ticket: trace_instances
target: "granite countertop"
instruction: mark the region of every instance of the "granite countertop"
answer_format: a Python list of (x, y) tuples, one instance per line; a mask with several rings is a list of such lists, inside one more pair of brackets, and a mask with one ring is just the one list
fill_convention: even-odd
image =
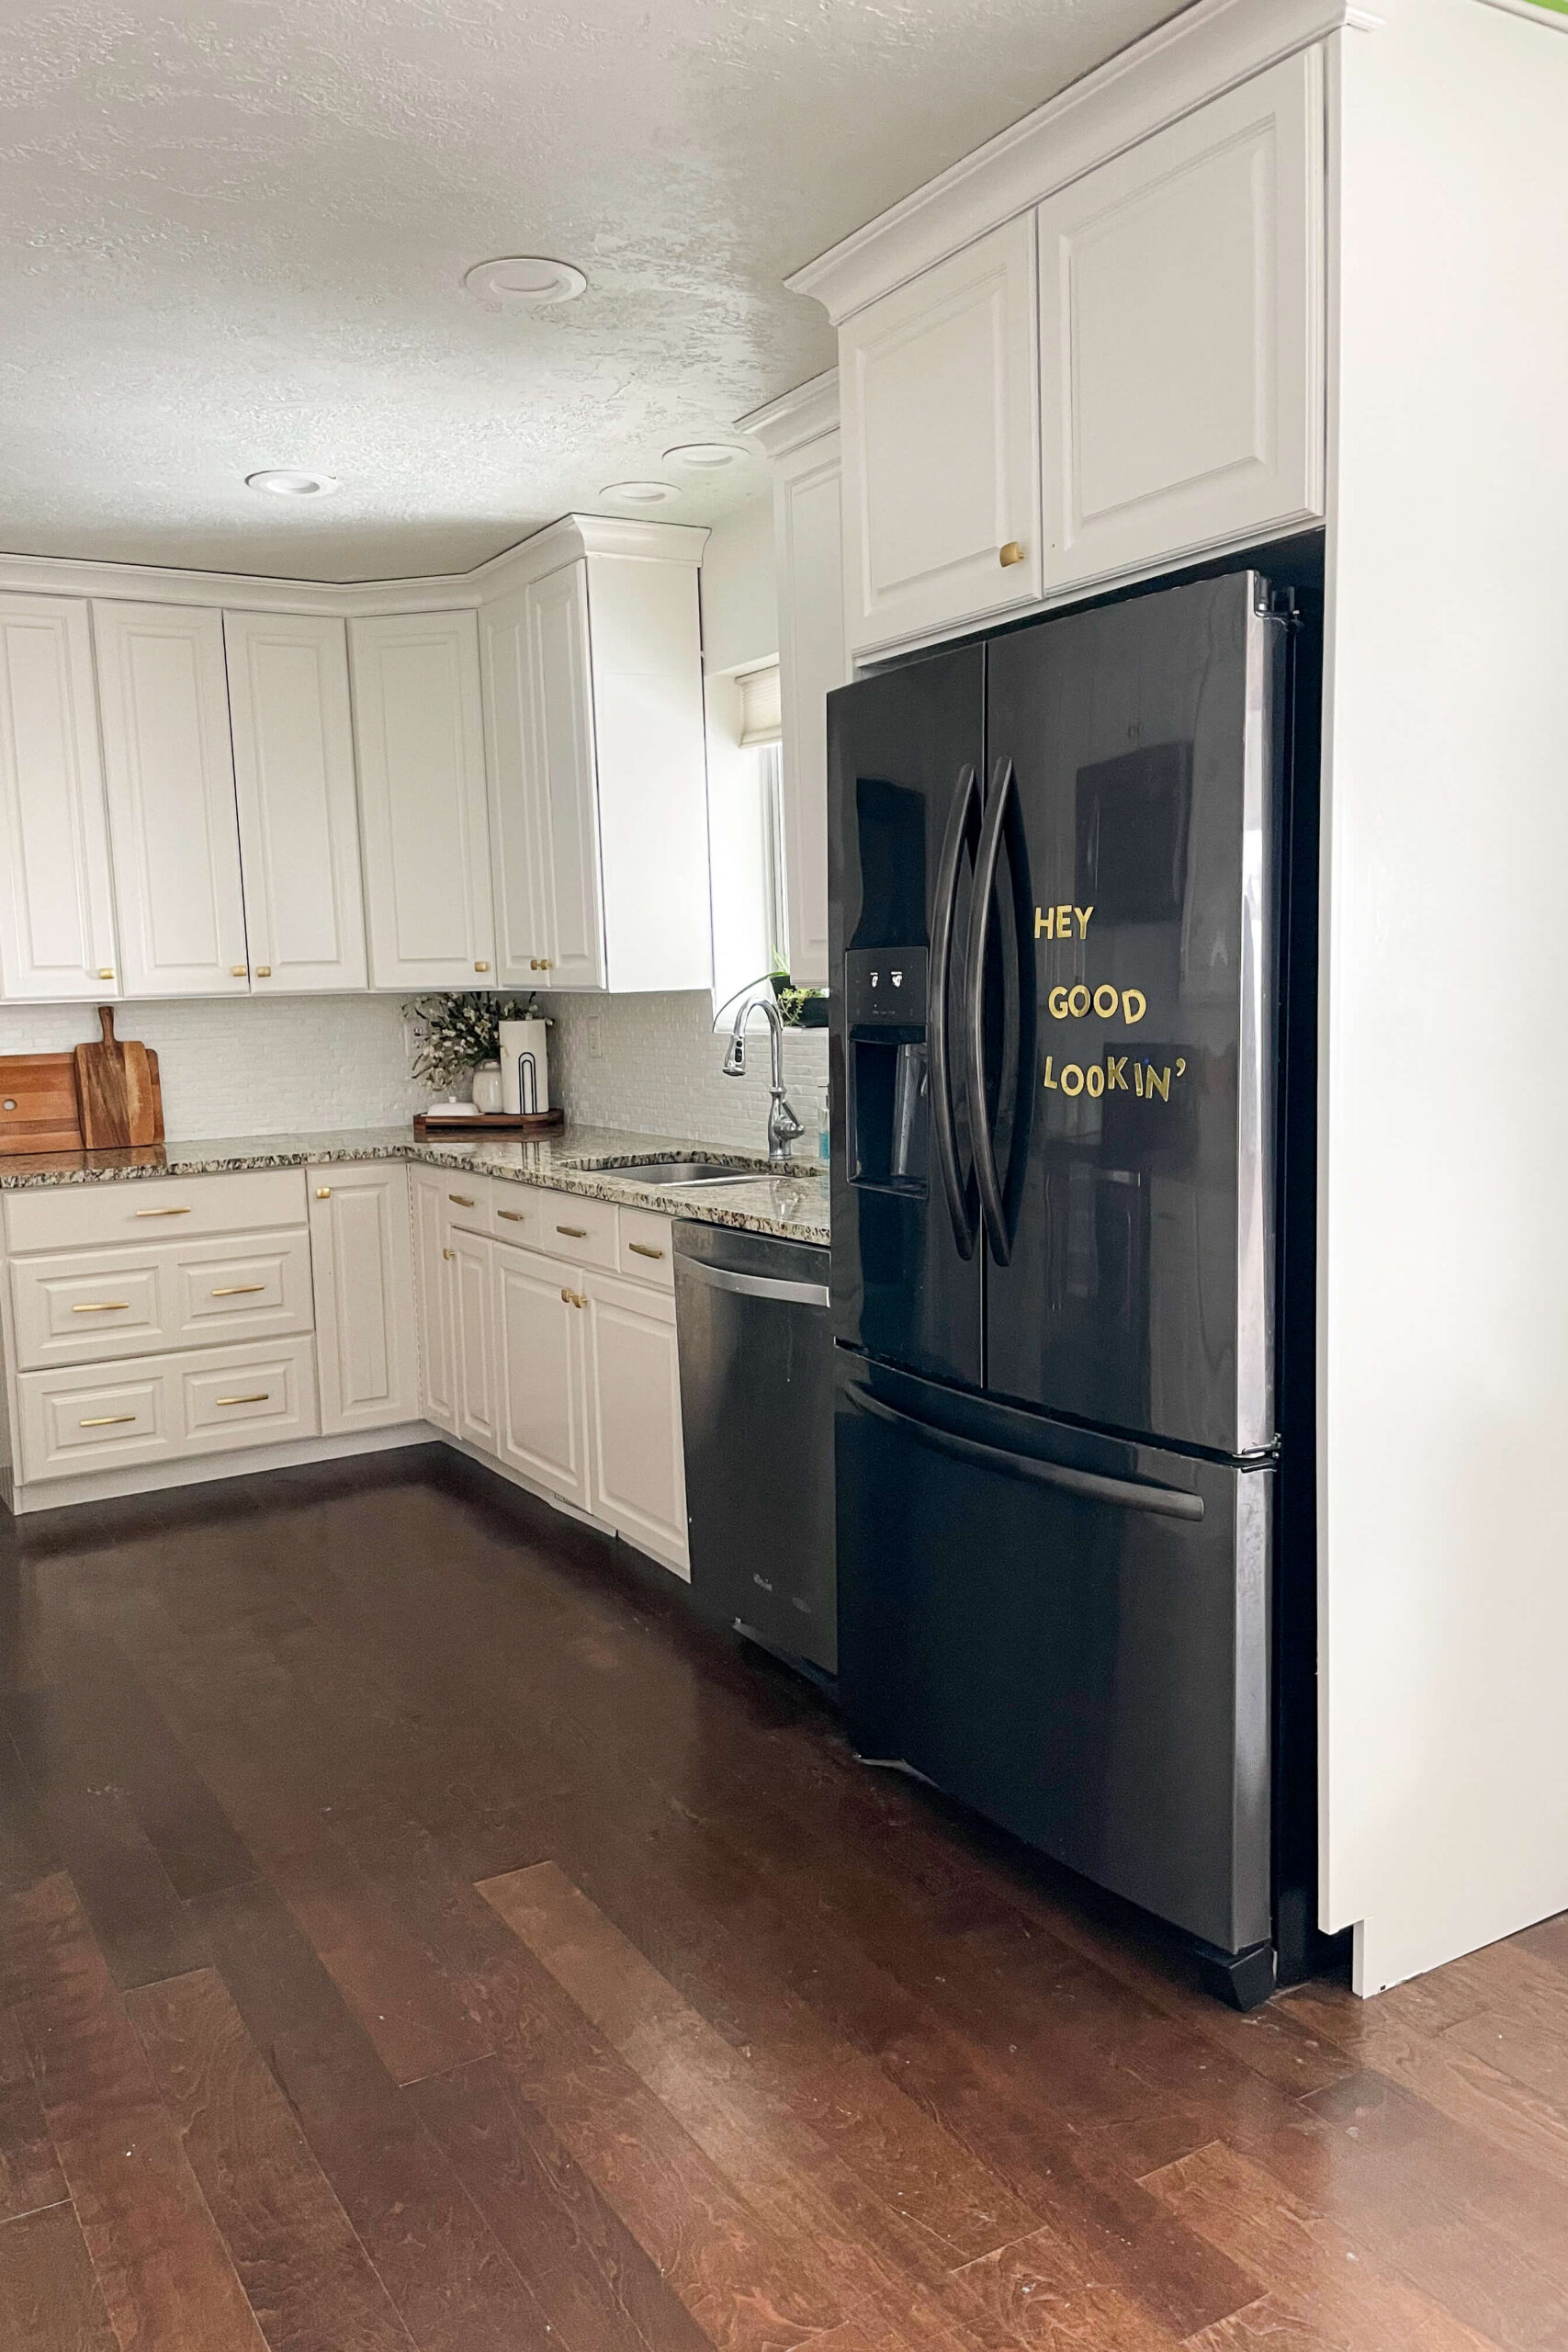
[[(794, 1160), (773, 1175), (764, 1156), (669, 1137), (570, 1124), (528, 1140), (497, 1134), (417, 1136), (412, 1126), (167, 1143), (128, 1150), (29, 1155), (0, 1159), (0, 1192), (51, 1186), (254, 1170), (331, 1162), (403, 1160), (539, 1186), (707, 1222), (824, 1245), (829, 1241), (829, 1185), (818, 1160)], [(770, 1179), (673, 1191), (616, 1177), (616, 1167), (663, 1157), (700, 1161), (741, 1161)]]

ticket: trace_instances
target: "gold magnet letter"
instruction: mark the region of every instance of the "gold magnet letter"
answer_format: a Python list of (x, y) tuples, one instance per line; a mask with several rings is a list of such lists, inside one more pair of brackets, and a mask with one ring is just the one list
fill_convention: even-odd
[(1102, 984), (1094, 990), (1093, 1008), (1096, 1015), (1103, 1019), (1115, 1018), (1120, 1000), (1119, 992), (1113, 985)]
[(1072, 930), (1072, 906), (1066, 904), (1058, 904), (1054, 910), (1055, 917), (1055, 935), (1058, 938), (1070, 938)]
[(1043, 935), (1049, 938), (1055, 936), (1055, 910), (1042, 910), (1037, 906), (1035, 912), (1035, 934), (1036, 940)]
[(1106, 1083), (1108, 1091), (1127, 1091), (1127, 1083), (1125, 1076), (1126, 1057), (1108, 1056), (1106, 1065)]
[(1085, 1081), (1083, 1069), (1078, 1065), (1066, 1065), (1061, 1077), (1060, 1089), (1067, 1096), (1076, 1096), (1083, 1092)]
[(1075, 1018), (1082, 1018), (1089, 1012), (1091, 1001), (1089, 991), (1085, 984), (1077, 983), (1068, 991), (1067, 1001), (1069, 1013)]
[(1105, 1081), (1104, 1071), (1100, 1065), (1092, 1065), (1086, 1071), (1086, 1085), (1089, 1095), (1093, 1098), (1098, 1098), (1103, 1093)]
[(1048, 1091), (1058, 1091), (1057, 1083), (1053, 1075), (1053, 1057), (1047, 1056), (1045, 1063), (1043, 1081), (1044, 1089)]
[(1148, 1094), (1152, 1101), (1157, 1091), (1161, 1100), (1168, 1102), (1171, 1073), (1168, 1065), (1161, 1074), (1149, 1065), (1146, 1070)]
[(1089, 920), (1094, 910), (1093, 906), (1075, 910), (1079, 930), (1079, 939), (1086, 937)]
[(1134, 1024), (1144, 1019), (1147, 1009), (1145, 996), (1135, 988), (1122, 990), (1122, 998), (1123, 1017), (1129, 1025)]
[(1067, 992), (1065, 987), (1056, 986), (1050, 990), (1047, 1001), (1049, 1011), (1053, 1018), (1059, 1020), (1068, 1017)]

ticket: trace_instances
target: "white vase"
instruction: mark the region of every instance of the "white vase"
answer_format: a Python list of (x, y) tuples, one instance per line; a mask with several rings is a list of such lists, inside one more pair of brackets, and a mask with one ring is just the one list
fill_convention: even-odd
[(497, 1114), (502, 1110), (502, 1075), (501, 1062), (490, 1061), (477, 1067), (473, 1075), (472, 1098), (477, 1110), (484, 1114)]

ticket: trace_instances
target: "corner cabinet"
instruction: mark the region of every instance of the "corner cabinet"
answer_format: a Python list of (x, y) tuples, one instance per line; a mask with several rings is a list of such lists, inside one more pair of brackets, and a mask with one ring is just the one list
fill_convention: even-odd
[(1311, 48), (1245, 83), (1054, 195), (1039, 209), (1041, 368), (1046, 424), (1044, 586), (1048, 594), (1313, 521), (1324, 513), (1325, 107), (1321, 51)]
[(421, 1415), (408, 1169), (401, 1162), (315, 1166), (307, 1170), (321, 1430), (326, 1435), (416, 1421)]
[(340, 618), (228, 611), (223, 619), (249, 960), (255, 992), (361, 989), (367, 985), (366, 944), (345, 628)]
[(467, 611), (352, 619), (349, 629), (355, 731), (358, 746), (369, 978), (373, 989), (453, 989), (491, 986), (494, 956), (486, 787), (476, 616)]
[(855, 652), (1008, 613), (1042, 594), (1034, 222), (1025, 217), (1011, 220), (848, 319), (840, 329), (839, 374), (843, 446), (844, 606), (848, 644)]
[(88, 605), (80, 600), (10, 594), (0, 597), (0, 996), (32, 1001), (113, 997), (118, 990), (109, 860)]
[(673, 528), (570, 520), (541, 537), (539, 575), (481, 609), (480, 623), (497, 908), (498, 986), (620, 991), (698, 989), (712, 983), (705, 753), (697, 563), (705, 533), (682, 532), (680, 552), (668, 552)]
[(126, 996), (246, 995), (250, 986), (221, 613), (213, 609), (103, 601), (93, 605), (109, 822), (120, 943), (120, 992)]

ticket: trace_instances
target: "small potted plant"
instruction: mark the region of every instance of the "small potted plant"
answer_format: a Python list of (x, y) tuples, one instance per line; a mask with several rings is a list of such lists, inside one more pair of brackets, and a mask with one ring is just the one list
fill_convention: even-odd
[(412, 1075), (446, 1091), (458, 1101), (464, 1099), (464, 1088), (471, 1089), (474, 1070), (498, 1057), (500, 1023), (537, 1014), (534, 1000), (523, 1001), (493, 994), (462, 992), (428, 995), (406, 1003), (402, 1009), (416, 1040)]

